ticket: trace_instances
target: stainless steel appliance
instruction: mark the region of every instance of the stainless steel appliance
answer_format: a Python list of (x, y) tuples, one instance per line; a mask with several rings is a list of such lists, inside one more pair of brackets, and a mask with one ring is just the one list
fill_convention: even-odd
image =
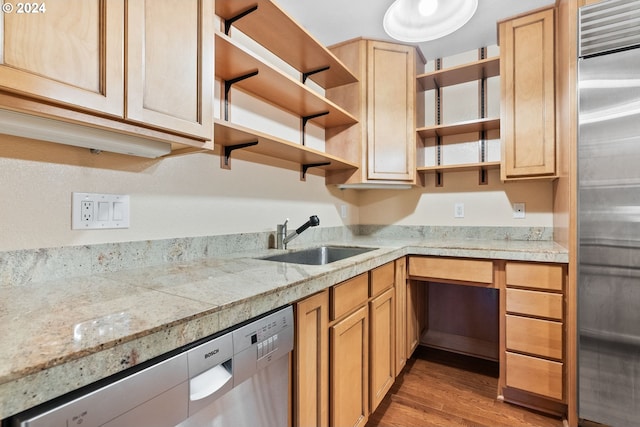
[(287, 426), (289, 421), (289, 354), (293, 347), (293, 309), (289, 306), (185, 349), (134, 373), (62, 402), (42, 405), (14, 417), (7, 425), (25, 427), (67, 427), (71, 426), (94, 427), (200, 427), (229, 426), (264, 427)]
[(578, 327), (579, 331), (579, 417), (612, 426), (640, 426), (640, 30), (640, 0), (609, 0), (581, 8), (579, 14), (579, 127), (578, 162), (579, 206), (578, 210), (579, 232)]

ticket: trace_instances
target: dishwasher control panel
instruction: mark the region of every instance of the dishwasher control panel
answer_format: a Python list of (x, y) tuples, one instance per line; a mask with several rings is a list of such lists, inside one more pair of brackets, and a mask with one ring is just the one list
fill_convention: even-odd
[(268, 315), (233, 331), (234, 357), (234, 382), (235, 386), (250, 377), (257, 371), (264, 368), (276, 360), (293, 350), (294, 331), (293, 312), (292, 306), (283, 309)]

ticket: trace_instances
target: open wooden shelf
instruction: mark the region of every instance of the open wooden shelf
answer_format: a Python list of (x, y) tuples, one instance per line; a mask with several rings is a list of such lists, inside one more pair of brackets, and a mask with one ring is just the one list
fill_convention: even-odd
[(475, 132), (494, 130), (500, 130), (500, 118), (484, 118), (482, 119), (472, 120), (458, 123), (437, 125), (426, 127), (418, 128), (417, 131), (422, 138), (430, 138), (438, 136), (443, 136), (456, 135)]
[(215, 71), (218, 78), (227, 81), (258, 71), (258, 74), (237, 82), (233, 86), (260, 97), (284, 109), (301, 117), (305, 117), (325, 112), (329, 114), (311, 119), (311, 121), (321, 126), (327, 128), (357, 123), (357, 119), (343, 109), (278, 69), (264, 62), (257, 56), (222, 33), (215, 33), (215, 44)]
[(433, 166), (428, 166), (418, 167), (417, 171), (422, 173), (433, 172), (452, 172), (471, 171), (483, 169), (499, 169), (501, 164), (500, 160), (495, 162), (482, 162), (466, 164), (441, 165)]
[(254, 130), (219, 119), (214, 119), (214, 140), (216, 146), (226, 147), (258, 141), (257, 145), (250, 146), (242, 149), (251, 152), (279, 159), (291, 161), (303, 165), (330, 163), (327, 165), (319, 166), (319, 168), (330, 170), (341, 170), (356, 169), (360, 166), (356, 164), (326, 153), (295, 143), (288, 141)]
[(417, 78), (418, 87), (424, 91), (459, 84), (491, 77), (498, 76), (500, 71), (499, 57), (492, 57), (471, 63), (418, 75)]
[(309, 78), (324, 88), (330, 88), (359, 81), (347, 67), (310, 34), (296, 23), (288, 14), (270, 0), (215, 0), (216, 15), (225, 20), (231, 19), (257, 5), (256, 10), (235, 21), (232, 25), (237, 28), (296, 69), (303, 73), (310, 72), (328, 67), (329, 69), (310, 76)]
[(497, 343), (440, 331), (429, 329), (421, 336), (420, 343), (422, 345), (476, 357), (493, 361), (499, 361), (499, 349)]

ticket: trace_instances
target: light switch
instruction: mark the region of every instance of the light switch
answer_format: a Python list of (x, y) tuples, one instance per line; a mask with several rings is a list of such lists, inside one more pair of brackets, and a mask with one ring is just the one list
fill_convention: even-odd
[(108, 221), (109, 219), (109, 213), (110, 209), (109, 208), (110, 203), (108, 202), (98, 202), (98, 221)]
[(123, 202), (114, 202), (113, 205), (113, 220), (116, 221), (122, 221), (124, 218), (124, 206)]

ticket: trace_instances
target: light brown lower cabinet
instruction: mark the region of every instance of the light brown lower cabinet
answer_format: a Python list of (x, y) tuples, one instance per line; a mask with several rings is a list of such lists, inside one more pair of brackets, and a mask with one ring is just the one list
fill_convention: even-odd
[(396, 333), (395, 366), (395, 376), (399, 375), (406, 363), (408, 357), (406, 333), (407, 329), (407, 295), (406, 266), (406, 258), (401, 258), (395, 261), (395, 291), (396, 313)]
[(562, 363), (521, 354), (506, 352), (506, 382), (507, 386), (522, 390), (528, 391), (539, 395), (561, 400), (563, 396), (563, 383), (562, 379), (563, 367)]
[(505, 265), (505, 293), (506, 297), (504, 322), (505, 328), (505, 365), (504, 370), (506, 387), (503, 391), (505, 400), (551, 412), (564, 412), (567, 398), (564, 388), (565, 366), (567, 362), (565, 352), (564, 286), (566, 274), (566, 266), (558, 264), (507, 261)]
[(292, 425), (304, 427), (344, 427), (365, 426), (369, 416), (377, 407), (390, 389), (399, 373), (419, 343), (424, 312), (424, 287), (417, 281), (407, 280), (407, 260), (403, 257), (340, 283), (296, 303), (295, 310), (296, 321), (292, 387), (293, 399)]
[(394, 288), (391, 287), (369, 302), (370, 330), (370, 412), (373, 413), (393, 384), (395, 380), (395, 307)]
[(424, 286), (417, 281), (412, 280), (408, 280), (405, 286), (406, 308), (405, 317), (406, 333), (405, 337), (406, 347), (406, 359), (410, 357), (419, 345), (422, 326), (421, 317), (423, 313), (425, 303), (424, 298), (425, 294), (424, 290)]
[(368, 307), (365, 305), (330, 327), (330, 425), (337, 427), (349, 427), (364, 426), (367, 422), (369, 413), (368, 398), (368, 358), (369, 348)]
[[(566, 265), (536, 262), (468, 260), (462, 258), (449, 260), (450, 269), (425, 268), (432, 259), (413, 256), (396, 260), (342, 282), (295, 304), (296, 327), (293, 360), (293, 425), (308, 427), (349, 427), (364, 426), (393, 384), (396, 377), (419, 344), (428, 324), (428, 285), (430, 281), (442, 280), (441, 287), (457, 283), (472, 284), (466, 263), (482, 272), (482, 288), (489, 280), (491, 289), (500, 287), (504, 299), (501, 303), (500, 382), (500, 393), (507, 401), (552, 413), (563, 414), (566, 410), (565, 376), (568, 362), (565, 355), (565, 329), (564, 284), (566, 280)], [(438, 279), (435, 274), (447, 274), (446, 279)], [(474, 284), (470, 289), (485, 291)], [(424, 281), (417, 272), (427, 277)]]
[(299, 426), (318, 427), (327, 426), (329, 418), (328, 395), (329, 344), (328, 331), (329, 291), (325, 290), (295, 304), (295, 340), (293, 356), (293, 426)]

